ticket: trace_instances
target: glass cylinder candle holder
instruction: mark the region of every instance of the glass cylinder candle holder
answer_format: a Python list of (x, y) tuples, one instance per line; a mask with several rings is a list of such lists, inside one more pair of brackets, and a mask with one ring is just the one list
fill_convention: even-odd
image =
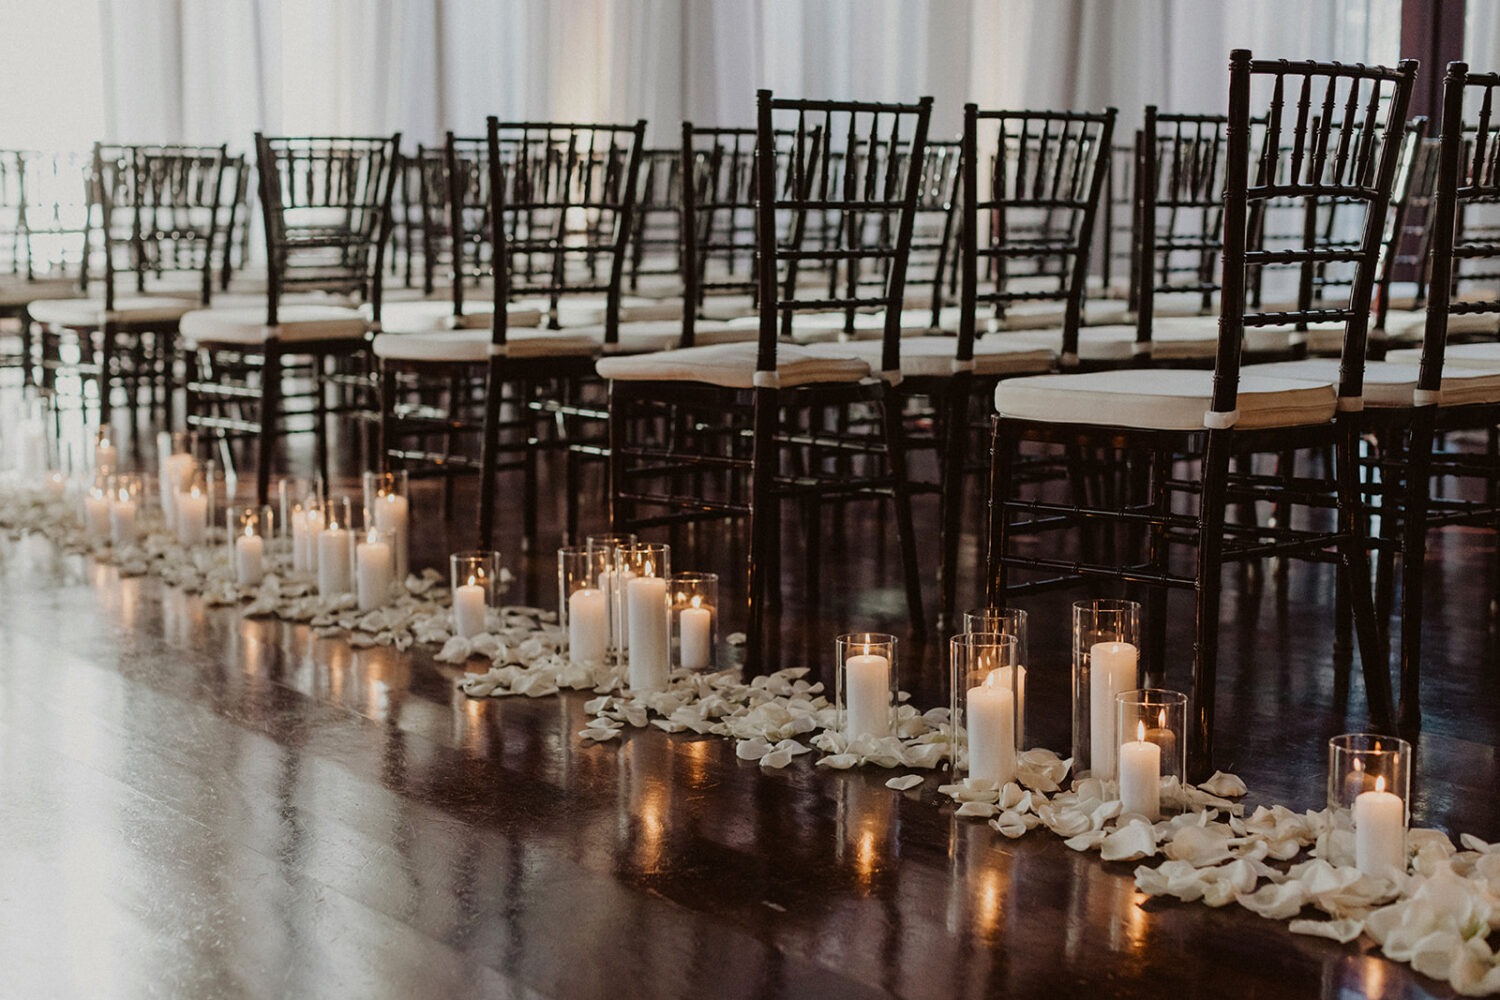
[(952, 755), (955, 775), (992, 782), (999, 787), (1014, 779), (1020, 742), (1021, 690), (1018, 639), (1013, 635), (995, 632), (966, 632), (950, 639), (950, 716), (953, 736)]
[(612, 622), (620, 626), (612, 630), (617, 654), (627, 662), (627, 685), (632, 692), (660, 691), (668, 685), (671, 665), (670, 646), (671, 622), (668, 580), (671, 574), (670, 545), (654, 542), (637, 542), (616, 545), (613, 577), (606, 577), (605, 590), (611, 594)]
[(611, 560), (613, 559), (613, 551), (618, 547), (637, 543), (639, 539), (635, 533), (594, 533), (586, 536), (584, 547), (590, 549), (601, 549), (609, 552)]
[(316, 501), (321, 492), (316, 481), (301, 477), (282, 477), (276, 484), (273, 501), (277, 514), (278, 540), (282, 549), (291, 553), (296, 535), (296, 527), (293, 515), (294, 509), (301, 507), (311, 498)]
[(836, 714), (840, 731), (851, 741), (864, 737), (884, 738), (893, 734), (898, 690), (897, 637), (884, 633), (850, 633), (839, 636), (836, 641)]
[(355, 532), (352, 527), (352, 505), (348, 497), (343, 497), (326, 501), (323, 508), (324, 521), (316, 538), (316, 571), (319, 594), (324, 597), (333, 597), (353, 592), (355, 588), (354, 570)]
[(1363, 873), (1389, 878), (1406, 872), (1408, 859), (1406, 841), (1410, 812), (1410, 786), (1413, 755), (1411, 744), (1402, 739), (1375, 734), (1357, 733), (1340, 735), (1330, 739), (1327, 799), (1330, 808), (1348, 811), (1352, 816), (1355, 840), (1356, 865)]
[(567, 633), (570, 659), (576, 663), (603, 663), (608, 659), (612, 647), (610, 621), (610, 596), (605, 585), (613, 571), (613, 552), (604, 548), (584, 546), (563, 546), (558, 551), (559, 621)]
[(487, 631), (487, 613), (489, 608), (498, 606), (501, 559), (499, 551), (483, 550), (468, 550), (450, 555), (450, 572), (453, 606), (454, 631), (457, 636), (470, 639)]
[(683, 669), (693, 671), (710, 669), (715, 666), (718, 616), (718, 575), (713, 573), (679, 572), (672, 575), (669, 585), (672, 621), (678, 653), (677, 663)]
[(111, 430), (106, 427), (98, 430), (94, 437), (94, 468), (96, 475), (106, 475), (113, 474), (119, 466), (119, 451), (113, 440)]
[(292, 504), (289, 516), (291, 537), (292, 565), (293, 572), (315, 575), (317, 570), (317, 540), (325, 524), (324, 503), (313, 495)]
[(206, 469), (198, 468), (194, 472), (186, 488), (178, 490), (172, 503), (175, 534), (180, 545), (186, 548), (192, 548), (203, 544), (207, 541), (212, 507), (210, 487)]
[(411, 516), (412, 512), (409, 488), (409, 473), (403, 470), (382, 473), (366, 472), (363, 477), (364, 502), (367, 526), (372, 526), (390, 535), (392, 542), (397, 580), (404, 580), (409, 570)]
[(1115, 700), (1118, 694), (1139, 687), (1140, 603), (1112, 598), (1075, 602), (1073, 606), (1073, 752), (1075, 773), (1088, 770), (1094, 778), (1114, 779), (1117, 747)]
[(65, 472), (54, 470), (46, 473), (43, 479), (44, 487), (48, 495), (54, 499), (60, 500), (65, 498), (68, 491), (69, 480)]
[(396, 580), (396, 536), (377, 527), (367, 526), (355, 533), (355, 590), (358, 610), (372, 611), (389, 603)]
[(191, 489), (198, 469), (196, 454), (197, 436), (195, 432), (171, 432), (163, 431), (157, 435), (158, 465), (158, 484), (161, 507), (167, 530), (171, 532), (176, 532), (175, 501), (178, 494)]
[(108, 477), (107, 493), (109, 502), (110, 543), (116, 548), (133, 545), (139, 541), (139, 524), (143, 495), (142, 481), (139, 475), (120, 474)]
[(231, 506), (226, 512), (226, 532), (232, 563), (235, 567), (236, 581), (239, 586), (258, 586), (264, 578), (270, 538), (274, 538), (275, 518), (273, 507)]
[(84, 529), (87, 540), (96, 544), (108, 541), (111, 537), (111, 507), (108, 489), (108, 477), (97, 478), (94, 484), (85, 494), (82, 501)]
[(963, 631), (967, 633), (996, 633), (1016, 637), (1016, 741), (1019, 748), (1026, 747), (1025, 732), (1026, 688), (1027, 670), (1030, 663), (1028, 634), (1029, 628), (1028, 612), (1014, 608), (982, 608), (964, 612), (962, 617)]
[(1162, 778), (1175, 778), (1178, 790), (1186, 783), (1187, 694), (1179, 692), (1150, 688), (1125, 691), (1116, 696), (1117, 770), (1123, 811), (1144, 816), (1155, 823), (1163, 813), (1160, 790)]

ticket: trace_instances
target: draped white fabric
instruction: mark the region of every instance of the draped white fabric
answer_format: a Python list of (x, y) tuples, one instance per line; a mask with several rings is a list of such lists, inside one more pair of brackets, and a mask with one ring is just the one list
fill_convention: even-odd
[(653, 142), (670, 143), (684, 116), (702, 123), (751, 124), (757, 86), (797, 96), (907, 100), (929, 93), (936, 99), (935, 135), (956, 134), (965, 100), (991, 107), (1119, 108), (1127, 126), (1149, 101), (1177, 111), (1213, 111), (1224, 107), (1228, 50), (1246, 46), (1262, 56), (1390, 62), (1399, 54), (1400, 0), (784, 0), (163, 0), (9, 0), (0, 7), (0, 36), (6, 39), (11, 83), (0, 91), (0, 145), (83, 146), (96, 137), (124, 141), (226, 141), (241, 149), (257, 127), (272, 133), (375, 134), (401, 130), (414, 141), (436, 141), (446, 129), (477, 134), (487, 113), (511, 118), (651, 121)]

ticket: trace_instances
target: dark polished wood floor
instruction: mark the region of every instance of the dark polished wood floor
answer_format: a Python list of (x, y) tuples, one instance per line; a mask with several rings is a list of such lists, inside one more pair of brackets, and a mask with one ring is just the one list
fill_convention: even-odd
[[(1147, 901), (1134, 891), (1130, 865), (1107, 865), (1041, 832), (1011, 842), (935, 801), (938, 777), (905, 794), (884, 787), (889, 772), (829, 773), (804, 757), (778, 773), (736, 759), (732, 743), (642, 730), (604, 746), (580, 743), (584, 697), (469, 701), (428, 651), (356, 650), (296, 627), (212, 609), (151, 579), (129, 579), (36, 539), (0, 541), (0, 997), (700, 997), (1241, 996), (1256, 997), (1449, 996), (1447, 989), (1354, 946), (1301, 937), (1243, 910)], [(1365, 725), (1361, 684), (1348, 690), (1332, 667), (1329, 571), (1298, 567), (1258, 582), (1232, 574), (1225, 609), (1219, 764), (1249, 781), (1253, 801), (1321, 807), (1326, 737)], [(1489, 617), (1495, 549), (1492, 533), (1449, 531), (1435, 538), (1430, 557), (1432, 615), (1415, 821), (1500, 840), (1500, 675)], [(876, 542), (888, 520), (872, 509), (810, 539), (789, 523), (787, 551), (818, 544), (827, 555), (816, 603), (802, 592), (799, 559), (788, 559), (781, 661), (825, 666), (838, 630), (905, 626), (893, 544)], [(1067, 598), (1031, 604), (1039, 742), (1066, 750)], [(553, 606), (559, 497), (545, 489), (548, 539), (533, 556), (520, 553), (517, 517), (501, 517), (517, 599)], [(674, 566), (736, 574), (745, 565), (741, 533), (714, 528), (679, 540)], [(942, 642), (908, 649), (909, 678), (931, 704)], [(470, 534), (429, 521), (418, 526), (418, 547), (433, 563)], [(1185, 682), (1188, 623), (1177, 619), (1168, 679)], [(933, 501), (918, 506), (923, 538), (935, 538)], [(929, 577), (935, 544), (922, 545)]]

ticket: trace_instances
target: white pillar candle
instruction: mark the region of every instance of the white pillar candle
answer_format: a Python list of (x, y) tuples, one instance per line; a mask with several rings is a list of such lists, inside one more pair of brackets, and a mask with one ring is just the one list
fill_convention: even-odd
[(17, 470), (23, 477), (32, 477), (41, 476), (48, 467), (48, 445), (45, 425), (40, 420), (28, 419), (20, 425), (17, 442)]
[(100, 491), (95, 490), (84, 497), (85, 526), (87, 538), (91, 541), (102, 541), (110, 537), (111, 531), (110, 506), (108, 498)]
[(67, 478), (63, 473), (54, 471), (48, 474), (45, 481), (47, 491), (53, 498), (61, 498), (65, 495), (67, 488)]
[(368, 611), (384, 605), (388, 600), (395, 573), (395, 562), (391, 544), (377, 539), (368, 539), (358, 545), (356, 551), (357, 577), (357, 598), (359, 610)]
[(471, 638), (486, 632), (486, 611), (487, 605), (485, 589), (471, 575), (469, 582), (456, 588), (453, 600), (454, 618), (456, 635), (465, 638)]
[(137, 503), (127, 495), (123, 497), (115, 497), (110, 504), (110, 532), (113, 545), (117, 548), (134, 544), (137, 540), (137, 526), (136, 521)]
[(1119, 693), (1136, 688), (1138, 650), (1133, 644), (1121, 642), (1094, 643), (1090, 651), (1090, 743), (1092, 776), (1103, 779), (1114, 778), (1116, 770), (1116, 748), (1119, 742), (1116, 732), (1116, 697)]
[(1119, 786), (1123, 812), (1142, 815), (1154, 822), (1160, 817), (1160, 783), (1162, 747), (1147, 740), (1144, 722), (1138, 722), (1136, 739), (1122, 743), (1119, 749)]
[(264, 539), (248, 531), (235, 539), (235, 559), (237, 583), (242, 586), (256, 586), (262, 581), (264, 574)]
[(664, 577), (632, 577), (625, 581), (627, 611), (626, 626), (630, 640), (628, 667), (628, 683), (631, 690), (638, 692), (660, 691), (666, 687), (670, 672), (669, 608), (667, 601), (667, 582)]
[(175, 504), (176, 512), (176, 525), (178, 541), (184, 547), (191, 547), (203, 544), (207, 535), (207, 513), (208, 497), (195, 487), (190, 491), (178, 493)]
[(394, 543), (395, 574), (397, 579), (404, 580), (408, 572), (409, 560), (409, 529), (410, 519), (409, 502), (406, 497), (391, 492), (377, 498), (375, 505), (375, 527), (391, 535)]
[(986, 675), (984, 682), (967, 690), (965, 723), (968, 741), (968, 777), (992, 781), (1000, 785), (1013, 780), (1016, 771), (1015, 696), (1010, 688), (1010, 668), (1001, 668)]
[(347, 593), (353, 589), (350, 560), (349, 544), (352, 536), (350, 531), (333, 524), (317, 535), (317, 573), (319, 594), (326, 597)]
[(1359, 794), (1354, 801), (1353, 814), (1355, 841), (1356, 864), (1359, 870), (1367, 874), (1388, 878), (1406, 872), (1405, 824), (1404, 805), (1400, 797), (1384, 790), (1384, 777), (1377, 777), (1374, 790)]
[(605, 660), (608, 649), (609, 626), (607, 596), (603, 589), (583, 588), (573, 592), (568, 599), (568, 616), (569, 656), (574, 663), (597, 663)]
[(323, 514), (317, 510), (306, 510), (294, 513), (292, 519), (293, 545), (293, 571), (312, 574), (316, 572), (317, 564), (317, 539), (323, 528)]
[(683, 608), (679, 614), (680, 654), (682, 667), (689, 670), (699, 670), (708, 667), (711, 661), (712, 609), (701, 607), (701, 597), (694, 596), (692, 607)]
[(852, 739), (862, 736), (885, 737), (890, 735), (890, 667), (888, 658), (878, 654), (857, 654), (846, 658), (844, 692), (846, 716), (845, 735)]

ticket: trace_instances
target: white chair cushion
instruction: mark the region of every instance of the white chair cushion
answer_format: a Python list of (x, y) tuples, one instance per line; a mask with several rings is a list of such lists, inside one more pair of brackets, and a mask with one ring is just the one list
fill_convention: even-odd
[[(564, 295), (559, 300), (557, 310), (558, 323), (564, 328), (594, 326), (604, 323), (607, 309), (605, 296), (601, 295)], [(620, 322), (647, 322), (680, 319), (682, 312), (682, 301), (680, 297), (675, 299), (656, 299), (646, 297), (621, 295)], [(550, 303), (545, 297), (519, 299), (514, 305), (529, 309), (536, 309), (543, 317), (549, 313)]]
[[(841, 341), (846, 323), (846, 314), (841, 312), (794, 313), (790, 337), (791, 342), (799, 344), (827, 343)], [(871, 340), (878, 341), (883, 338), (885, 327), (885, 314), (857, 312), (853, 319), (853, 341)], [(901, 337), (919, 337), (931, 332), (931, 315), (929, 310), (905, 310), (901, 315)], [(758, 314), (729, 320), (733, 326), (758, 330), (760, 322)]]
[[(976, 340), (973, 370), (978, 375), (1008, 375), (1037, 374), (1052, 371), (1056, 354), (1023, 342), (1015, 334), (990, 334)], [(900, 350), (900, 372), (903, 377), (947, 377), (956, 373), (957, 338), (951, 336), (903, 337)], [(807, 345), (809, 351), (824, 357), (855, 356), (866, 362), (873, 372), (881, 370), (883, 345), (880, 341), (859, 341), (845, 343)]]
[(50, 326), (84, 328), (100, 326), (108, 319), (126, 323), (171, 322), (200, 307), (200, 303), (193, 299), (140, 296), (117, 296), (112, 316), (106, 314), (102, 298), (39, 300), (28, 305), (28, 312), (34, 321)]
[[(492, 323), (493, 300), (484, 298), (474, 301), (465, 300), (463, 317), (454, 317), (452, 298), (399, 302), (382, 302), (381, 332), (402, 333), (434, 332), (455, 329), (489, 329)], [(540, 323), (541, 314), (539, 310), (512, 305), (507, 310), (508, 329), (534, 327)], [(360, 311), (367, 319), (373, 315), (372, 306), (365, 304), (360, 307)]]
[[(1411, 407), (1419, 375), (1419, 364), (1402, 359), (1365, 363), (1362, 397), (1366, 405), (1373, 407)], [(1439, 389), (1438, 406), (1456, 406), (1500, 402), (1500, 366), (1492, 369), (1459, 367), (1449, 371), (1446, 366)], [(1334, 359), (1306, 359), (1297, 361), (1248, 366), (1243, 371), (1248, 374), (1265, 375), (1281, 378), (1337, 383), (1339, 362)]]
[(266, 307), (262, 307), (214, 308), (196, 310), (181, 316), (179, 330), (190, 348), (199, 343), (262, 344), (274, 339), (284, 342), (362, 338), (367, 333), (368, 323), (356, 309), (327, 305), (287, 305), (278, 310), (279, 327), (268, 328)]
[(709, 294), (705, 297), (700, 314), (706, 319), (725, 320), (757, 315), (757, 310), (753, 296), (746, 294), (729, 294), (719, 295)]
[[(299, 305), (333, 306), (354, 309), (359, 304), (356, 298), (350, 295), (323, 291), (302, 291), (283, 294), (278, 302), (283, 306)], [(230, 291), (215, 294), (210, 302), (211, 307), (220, 309), (259, 308), (264, 312), (268, 296), (264, 293)]]
[[(1004, 328), (1012, 331), (1042, 329), (1062, 326), (1065, 310), (1063, 303), (1054, 301), (1023, 301), (1010, 304), (1006, 310)], [(1088, 325), (1124, 324), (1128, 317), (1125, 305), (1117, 301), (1098, 299), (1085, 299), (1083, 311), (1083, 324)], [(992, 315), (992, 307), (982, 302), (978, 306), (979, 315), (987, 322)]]
[[(605, 328), (601, 325), (583, 327), (565, 328), (565, 332), (590, 336), (600, 350), (608, 354), (638, 354), (678, 349), (681, 343), (682, 320), (621, 323), (616, 343), (604, 344)], [(728, 322), (699, 319), (694, 324), (695, 346), (754, 341), (758, 338), (758, 329), (754, 327), (735, 326)]]
[[(597, 363), (596, 370), (602, 378), (630, 381), (692, 381), (733, 388), (753, 388), (757, 382), (756, 366), (758, 345), (754, 343), (731, 343), (695, 347), (647, 354), (604, 358)], [(778, 344), (777, 367), (773, 380), (776, 386), (783, 388), (815, 383), (850, 383), (859, 381), (870, 374), (870, 365), (852, 355), (828, 356), (813, 353), (810, 349), (786, 343)]]
[[(1193, 369), (1128, 369), (1060, 375), (1047, 375), (1004, 380), (997, 385), (994, 404), (1002, 416), (1040, 421), (1180, 431), (1201, 429), (1212, 400), (1212, 371)], [(1332, 419), (1337, 405), (1333, 385), (1250, 376), (1241, 380), (1238, 397), (1239, 418), (1235, 426), (1242, 429), (1320, 424)]]
[[(1425, 334), (1427, 311), (1399, 310), (1388, 311), (1385, 329), (1387, 342), (1420, 343)], [(1448, 336), (1500, 335), (1500, 313), (1463, 313), (1449, 315), (1447, 325)]]
[[(1500, 370), (1500, 342), (1484, 342), (1468, 344), (1450, 344), (1445, 346), (1444, 357), (1444, 368), (1445, 378), (1451, 369), (1460, 368), (1474, 369), (1483, 371)], [(1388, 352), (1385, 360), (1395, 363), (1418, 365), (1421, 359), (1421, 349), (1413, 348)]]
[(78, 282), (74, 280), (39, 279), (32, 281), (12, 276), (8, 276), (0, 282), (0, 308), (13, 308), (44, 300), (77, 299), (82, 297)]
[[(484, 363), (491, 355), (491, 335), (489, 330), (448, 330), (419, 333), (381, 333), (373, 339), (372, 349), (377, 358), (415, 362), (466, 363)], [(590, 357), (598, 353), (598, 345), (593, 337), (568, 331), (549, 331), (533, 329), (507, 330), (506, 356), (519, 359), (545, 357)]]

